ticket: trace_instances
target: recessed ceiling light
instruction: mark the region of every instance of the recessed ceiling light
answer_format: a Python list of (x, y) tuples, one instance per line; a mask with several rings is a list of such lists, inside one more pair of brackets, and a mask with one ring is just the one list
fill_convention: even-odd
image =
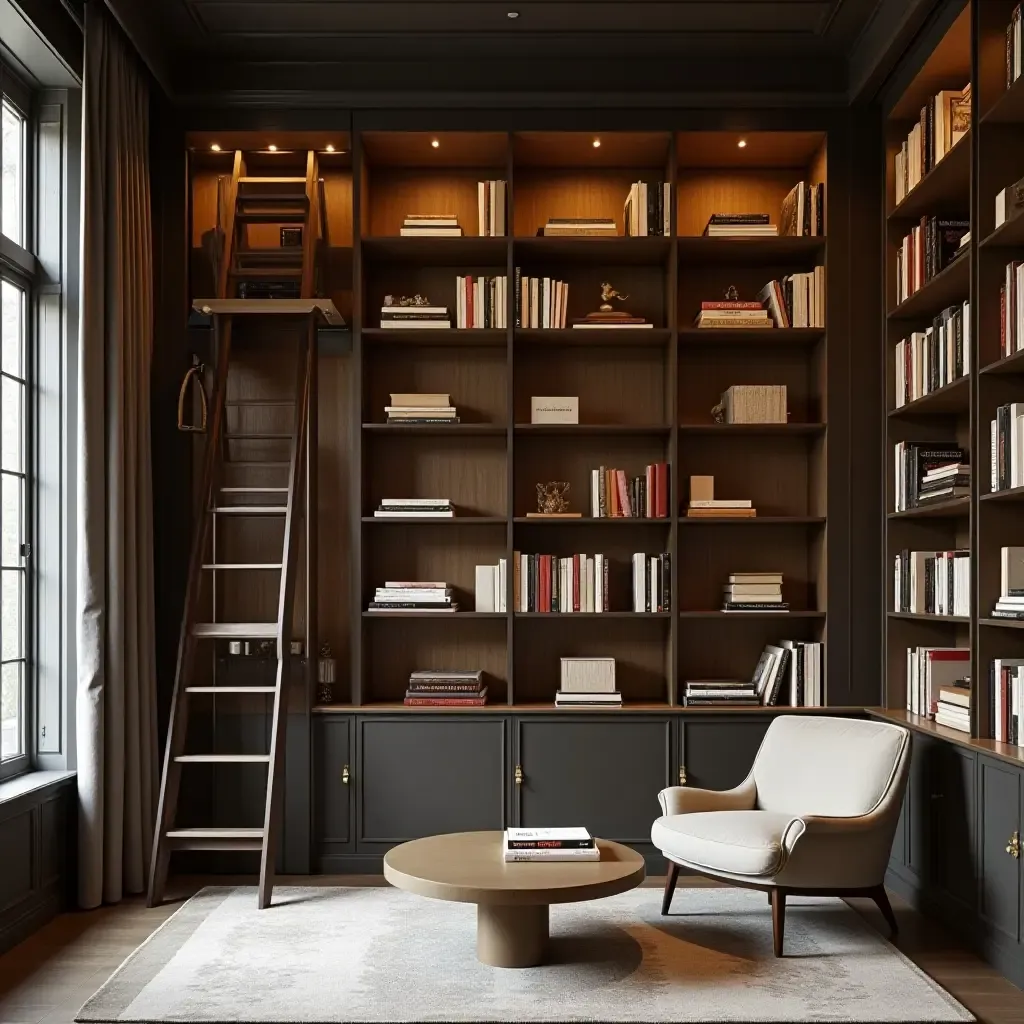
[(747, 145), (747, 141), (744, 139), (740, 139), (737, 144), (739, 149), (740, 148), (745, 148)]
[(515, 19), (519, 17), (519, 11), (509, 11), (506, 16), (510, 19)]
[(601, 145), (601, 141), (599, 138), (595, 138), (592, 143), (593, 147), (598, 149)]
[(326, 147), (326, 152), (330, 153), (334, 153), (335, 152), (335, 148), (333, 144), (328, 143)]
[(268, 151), (272, 152), (276, 152), (277, 150), (277, 146), (273, 144), (269, 144), (267, 148), (268, 148)]
[(436, 149), (440, 146), (439, 140), (435, 138), (431, 140), (431, 147)]
[(211, 151), (216, 152), (221, 152), (221, 147), (217, 142), (213, 142), (210, 147)]

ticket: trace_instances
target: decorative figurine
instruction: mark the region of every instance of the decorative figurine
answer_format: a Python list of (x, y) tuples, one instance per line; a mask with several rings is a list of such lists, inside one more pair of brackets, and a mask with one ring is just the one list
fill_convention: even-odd
[(429, 298), (418, 293), (411, 297), (401, 296), (397, 298), (391, 294), (385, 295), (383, 303), (384, 307), (426, 307), (431, 305)]
[(607, 281), (600, 284), (600, 296), (601, 302), (597, 311), (588, 313), (585, 317), (573, 320), (574, 325), (580, 325), (594, 327), (619, 326), (633, 326), (646, 325), (646, 321), (641, 317), (631, 315), (628, 311), (613, 309), (612, 300), (623, 302), (630, 297), (616, 289)]
[(552, 481), (545, 484), (536, 484), (537, 494), (538, 513), (545, 515), (563, 514), (568, 513), (570, 503), (566, 496), (571, 488), (569, 482)]
[(334, 700), (333, 686), (336, 680), (336, 660), (332, 655), (330, 644), (325, 642), (321, 645), (319, 653), (318, 672), (317, 703), (322, 704), (331, 704)]
[(738, 288), (734, 285), (730, 285), (724, 292), (724, 297), (727, 302), (736, 302), (740, 300)]
[(619, 292), (608, 282), (602, 282), (601, 287), (600, 295), (602, 303), (599, 307), (599, 312), (612, 312), (614, 307), (610, 304), (612, 299), (617, 299), (620, 301), (628, 300), (628, 294), (623, 294)]

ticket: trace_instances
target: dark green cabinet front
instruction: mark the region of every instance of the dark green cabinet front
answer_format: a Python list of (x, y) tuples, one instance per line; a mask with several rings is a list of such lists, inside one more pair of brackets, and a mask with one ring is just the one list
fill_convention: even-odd
[(1020, 861), (1010, 851), (1013, 835), (1019, 836), (1021, 825), (1021, 776), (1018, 769), (984, 756), (980, 759), (979, 782), (981, 809), (980, 836), (980, 865), (979, 914), (984, 927), (998, 934), (1002, 939), (1017, 943), (1020, 939), (1021, 893)]
[(717, 718), (700, 719), (696, 718), (680, 720), (680, 765), (684, 770), (685, 785), (720, 791), (735, 788), (748, 776), (770, 722), (763, 717), (757, 719)]
[(936, 742), (934, 754), (930, 759), (930, 793), (934, 811), (931, 831), (932, 869), (935, 888), (966, 910), (973, 911), (976, 905), (978, 872), (976, 868), (977, 826), (978, 814), (976, 784), (978, 761), (974, 755), (950, 744)]
[(507, 764), (506, 721), (499, 717), (458, 717), (399, 716), (359, 718), (357, 728), (357, 848), (361, 853), (380, 852), (397, 843), (428, 835), (462, 831), (502, 830), (506, 825)]
[(313, 787), (314, 799), (314, 826), (322, 854), (335, 854), (344, 852), (350, 844), (353, 798), (352, 719), (347, 716), (322, 716), (315, 721), (314, 746), (315, 783)]
[(544, 719), (523, 717), (515, 720), (517, 768), (514, 784), (518, 823), (527, 827), (579, 825), (604, 838), (636, 844), (649, 844), (651, 825), (660, 812), (656, 794), (672, 781), (672, 722), (667, 719), (612, 719), (605, 717)]

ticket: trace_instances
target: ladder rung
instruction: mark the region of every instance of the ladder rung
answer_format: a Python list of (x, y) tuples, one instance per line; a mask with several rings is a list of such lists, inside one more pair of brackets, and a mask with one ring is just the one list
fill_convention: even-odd
[(193, 829), (176, 829), (166, 833), (166, 840), (171, 849), (186, 850), (261, 850), (263, 843), (264, 830), (257, 828), (197, 828)]
[(224, 638), (276, 638), (279, 631), (277, 622), (261, 623), (217, 622), (213, 623), (194, 623), (192, 627), (192, 635), (201, 638), (209, 638), (213, 639)]
[(229, 486), (220, 488), (220, 493), (226, 494), (229, 493), (287, 493), (289, 488), (280, 486), (270, 487), (246, 486)]
[(202, 566), (203, 570), (217, 571), (232, 570), (280, 570), (284, 567), (282, 563), (207, 563)]
[(276, 687), (270, 686), (213, 686), (209, 687), (203, 686), (186, 687), (186, 693), (215, 694), (276, 694)]
[(268, 754), (198, 754), (194, 755), (182, 755), (175, 757), (175, 761), (181, 763), (269, 763), (270, 758)]
[(307, 215), (305, 211), (248, 211), (238, 210), (235, 215), (236, 221), (243, 221), (261, 223), (292, 223), (305, 224), (307, 220)]
[(303, 272), (301, 267), (292, 267), (280, 268), (232, 268), (228, 275), (234, 278), (261, 279), (301, 278)]
[(305, 185), (306, 181), (305, 177), (266, 177), (242, 176), (237, 179), (240, 186), (251, 185), (280, 184), (300, 184)]
[(259, 432), (237, 432), (235, 433), (226, 433), (223, 438), (227, 441), (252, 440), (291, 440), (293, 436), (291, 433)]
[(287, 512), (287, 506), (229, 506), (213, 506), (209, 510), (212, 514), (248, 516), (284, 516)]

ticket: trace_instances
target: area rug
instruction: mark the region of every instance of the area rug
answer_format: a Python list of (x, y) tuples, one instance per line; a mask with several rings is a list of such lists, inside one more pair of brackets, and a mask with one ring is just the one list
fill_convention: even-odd
[(660, 916), (661, 891), (649, 887), (597, 901), (551, 907), (550, 963), (521, 971), (482, 966), (475, 958), (475, 906), (425, 899), (390, 888), (276, 888), (271, 909), (258, 911), (253, 888), (212, 887), (193, 897), (134, 953), (78, 1013), (80, 1022), (201, 1022), (207, 1024), (382, 1024), (386, 1022), (751, 1022), (957, 1022), (975, 1019), (839, 899), (793, 899), (786, 918), (786, 957), (773, 957), (770, 911), (763, 893), (725, 888), (678, 890), (670, 917)]

